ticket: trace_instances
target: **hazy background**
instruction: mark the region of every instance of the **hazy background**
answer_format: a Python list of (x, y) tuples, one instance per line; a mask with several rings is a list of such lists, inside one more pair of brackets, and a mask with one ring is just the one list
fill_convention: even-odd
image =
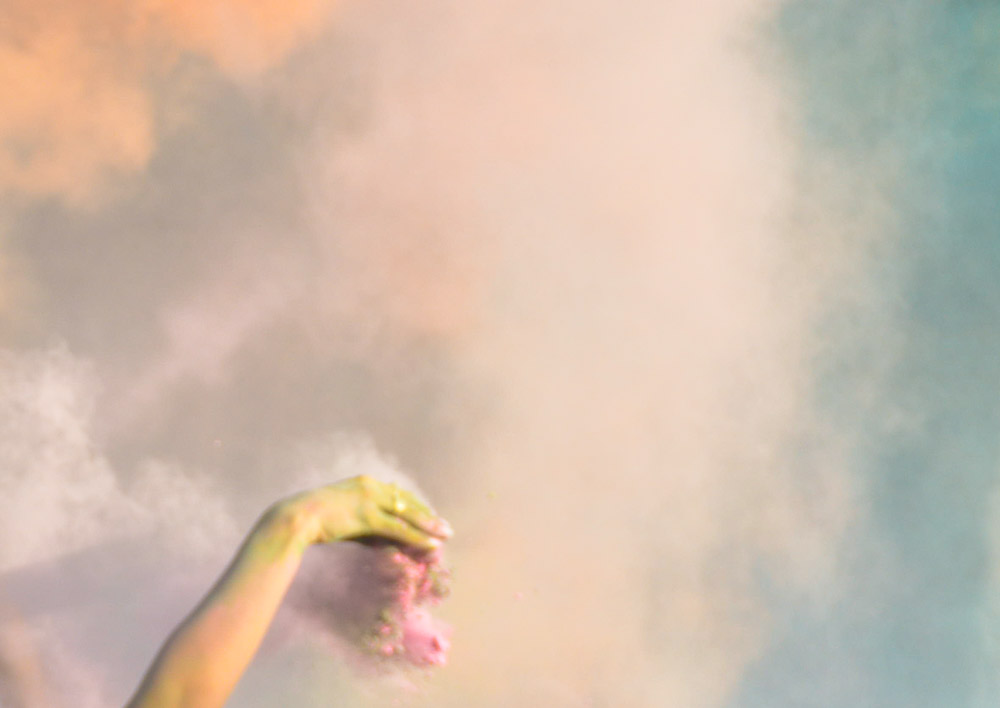
[(1000, 10), (985, 2), (813, 0), (404, 2), (400, 0), (0, 1), (0, 338), (0, 587), (5, 637), (29, 637), (41, 658), (43, 680), (66, 707), (121, 704), (169, 630), (199, 597), (263, 507), (287, 491), (362, 471), (408, 475), (458, 530), (449, 550), (455, 593), (440, 613), (456, 626), (451, 665), (414, 682), (360, 675), (323, 633), (275, 632), (232, 699), (232, 706), (674, 706), (715, 708), (833, 706), (996, 706), (1000, 694), (1000, 502), (997, 433), (1000, 428), (1000, 199)]

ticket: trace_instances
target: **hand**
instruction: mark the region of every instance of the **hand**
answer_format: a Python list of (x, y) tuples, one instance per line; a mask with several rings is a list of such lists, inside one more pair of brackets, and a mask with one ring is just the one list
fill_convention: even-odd
[(303, 550), (312, 543), (378, 537), (425, 550), (435, 550), (452, 533), (449, 526), (414, 495), (394, 485), (361, 476), (293, 496), (271, 507), (259, 520), (218, 582), (165, 643), (129, 704), (129, 708), (221, 708), (256, 651), (300, 565)]
[(362, 475), (297, 495), (281, 503), (283, 508), (290, 509), (303, 525), (308, 543), (324, 543), (369, 537), (379, 537), (425, 550), (437, 549), (452, 533), (450, 525), (436, 514), (414, 494), (393, 484), (384, 483), (366, 475)]

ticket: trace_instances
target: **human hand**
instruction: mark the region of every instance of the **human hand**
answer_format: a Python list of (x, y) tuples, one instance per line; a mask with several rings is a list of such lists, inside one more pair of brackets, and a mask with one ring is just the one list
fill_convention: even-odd
[(282, 503), (283, 508), (290, 509), (304, 530), (307, 543), (322, 543), (374, 537), (387, 539), (425, 550), (432, 550), (440, 547), (443, 541), (452, 535), (451, 527), (414, 494), (394, 484), (384, 483), (366, 475), (362, 475), (296, 495)]

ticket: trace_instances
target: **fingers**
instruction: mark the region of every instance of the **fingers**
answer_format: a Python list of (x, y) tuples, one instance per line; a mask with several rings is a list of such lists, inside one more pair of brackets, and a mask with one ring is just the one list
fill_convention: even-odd
[(440, 539), (421, 530), (400, 517), (386, 511), (378, 510), (370, 516), (369, 521), (373, 533), (386, 538), (424, 550), (430, 551), (439, 548), (442, 543)]
[(453, 532), (448, 522), (437, 515), (418, 497), (410, 491), (402, 489), (395, 484), (383, 485), (384, 496), (380, 500), (380, 505), (383, 510), (405, 521), (426, 533), (445, 539), (450, 538)]
[(412, 492), (402, 489), (398, 485), (383, 483), (365, 474), (292, 497), (284, 504), (292, 509), (293, 515), (306, 519), (299, 524), (307, 529), (308, 543), (321, 543), (378, 536), (426, 550), (438, 548), (444, 540), (452, 535), (451, 527)]

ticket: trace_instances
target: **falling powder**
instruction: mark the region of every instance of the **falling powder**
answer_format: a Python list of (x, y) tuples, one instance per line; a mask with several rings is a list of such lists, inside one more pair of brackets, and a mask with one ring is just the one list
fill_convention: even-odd
[(388, 604), (381, 610), (376, 628), (365, 639), (365, 648), (387, 660), (406, 662), (418, 666), (438, 666), (446, 664), (451, 632), (450, 626), (431, 616), (430, 609), (440, 603), (448, 594), (450, 577), (440, 551), (427, 552), (405, 551), (390, 547), (384, 550), (379, 562), (386, 577), (391, 578), (392, 590)]

